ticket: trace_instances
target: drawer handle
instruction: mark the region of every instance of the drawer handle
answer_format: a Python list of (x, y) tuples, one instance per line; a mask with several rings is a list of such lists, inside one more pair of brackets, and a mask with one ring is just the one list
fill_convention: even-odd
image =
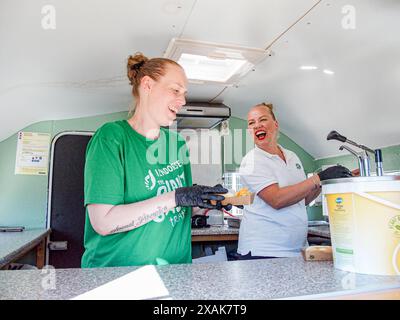
[(68, 248), (68, 242), (66, 241), (50, 241), (48, 244), (48, 246), (49, 250), (56, 251), (60, 251), (67, 250)]

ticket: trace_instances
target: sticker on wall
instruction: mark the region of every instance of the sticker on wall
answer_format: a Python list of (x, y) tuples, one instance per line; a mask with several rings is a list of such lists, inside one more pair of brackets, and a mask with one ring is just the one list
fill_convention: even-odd
[(48, 161), (50, 145), (50, 134), (46, 133), (24, 132), (19, 132), (17, 142), (17, 149), (15, 167), (15, 174), (34, 175), (48, 175)]

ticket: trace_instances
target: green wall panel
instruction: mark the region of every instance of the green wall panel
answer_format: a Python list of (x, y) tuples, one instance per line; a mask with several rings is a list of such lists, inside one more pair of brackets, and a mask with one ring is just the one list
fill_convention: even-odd
[[(382, 148), (383, 168), (385, 172), (400, 171), (400, 145), (396, 145), (398, 146), (393, 146)], [(340, 164), (345, 166), (352, 170), (358, 168), (358, 161), (353, 155), (349, 155), (347, 151), (343, 151), (343, 156), (332, 157), (319, 159), (315, 161), (315, 165), (317, 169), (324, 165)], [(375, 172), (375, 166), (374, 162), (375, 160), (373, 155), (370, 156), (371, 164), (371, 172)]]

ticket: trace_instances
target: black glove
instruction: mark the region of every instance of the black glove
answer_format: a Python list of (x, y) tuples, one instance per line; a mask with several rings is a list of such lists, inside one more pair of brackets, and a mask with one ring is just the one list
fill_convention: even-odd
[(231, 204), (223, 205), (222, 205), (221, 201), (217, 201), (215, 208), (215, 209), (220, 210), (224, 209), (228, 211), (230, 211), (232, 209), (232, 205)]
[(321, 181), (331, 179), (344, 178), (348, 177), (352, 177), (352, 174), (350, 170), (343, 166), (339, 165), (331, 167), (330, 167), (318, 173), (318, 175)]
[[(209, 186), (195, 185), (191, 187), (183, 187), (175, 189), (175, 198), (177, 206), (181, 206), (196, 207), (211, 209), (220, 209), (228, 206), (222, 206), (221, 201), (226, 198), (220, 194), (228, 193), (228, 190), (224, 188), (219, 184), (215, 185), (217, 186), (211, 187)], [(211, 204), (211, 200), (218, 201), (215, 205)]]

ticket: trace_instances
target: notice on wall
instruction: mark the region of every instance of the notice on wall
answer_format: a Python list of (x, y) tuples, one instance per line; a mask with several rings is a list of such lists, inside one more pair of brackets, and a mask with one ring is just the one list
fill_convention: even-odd
[(46, 133), (24, 132), (18, 132), (17, 149), (15, 167), (15, 174), (32, 175), (48, 175), (48, 164), (50, 144), (50, 134)]

